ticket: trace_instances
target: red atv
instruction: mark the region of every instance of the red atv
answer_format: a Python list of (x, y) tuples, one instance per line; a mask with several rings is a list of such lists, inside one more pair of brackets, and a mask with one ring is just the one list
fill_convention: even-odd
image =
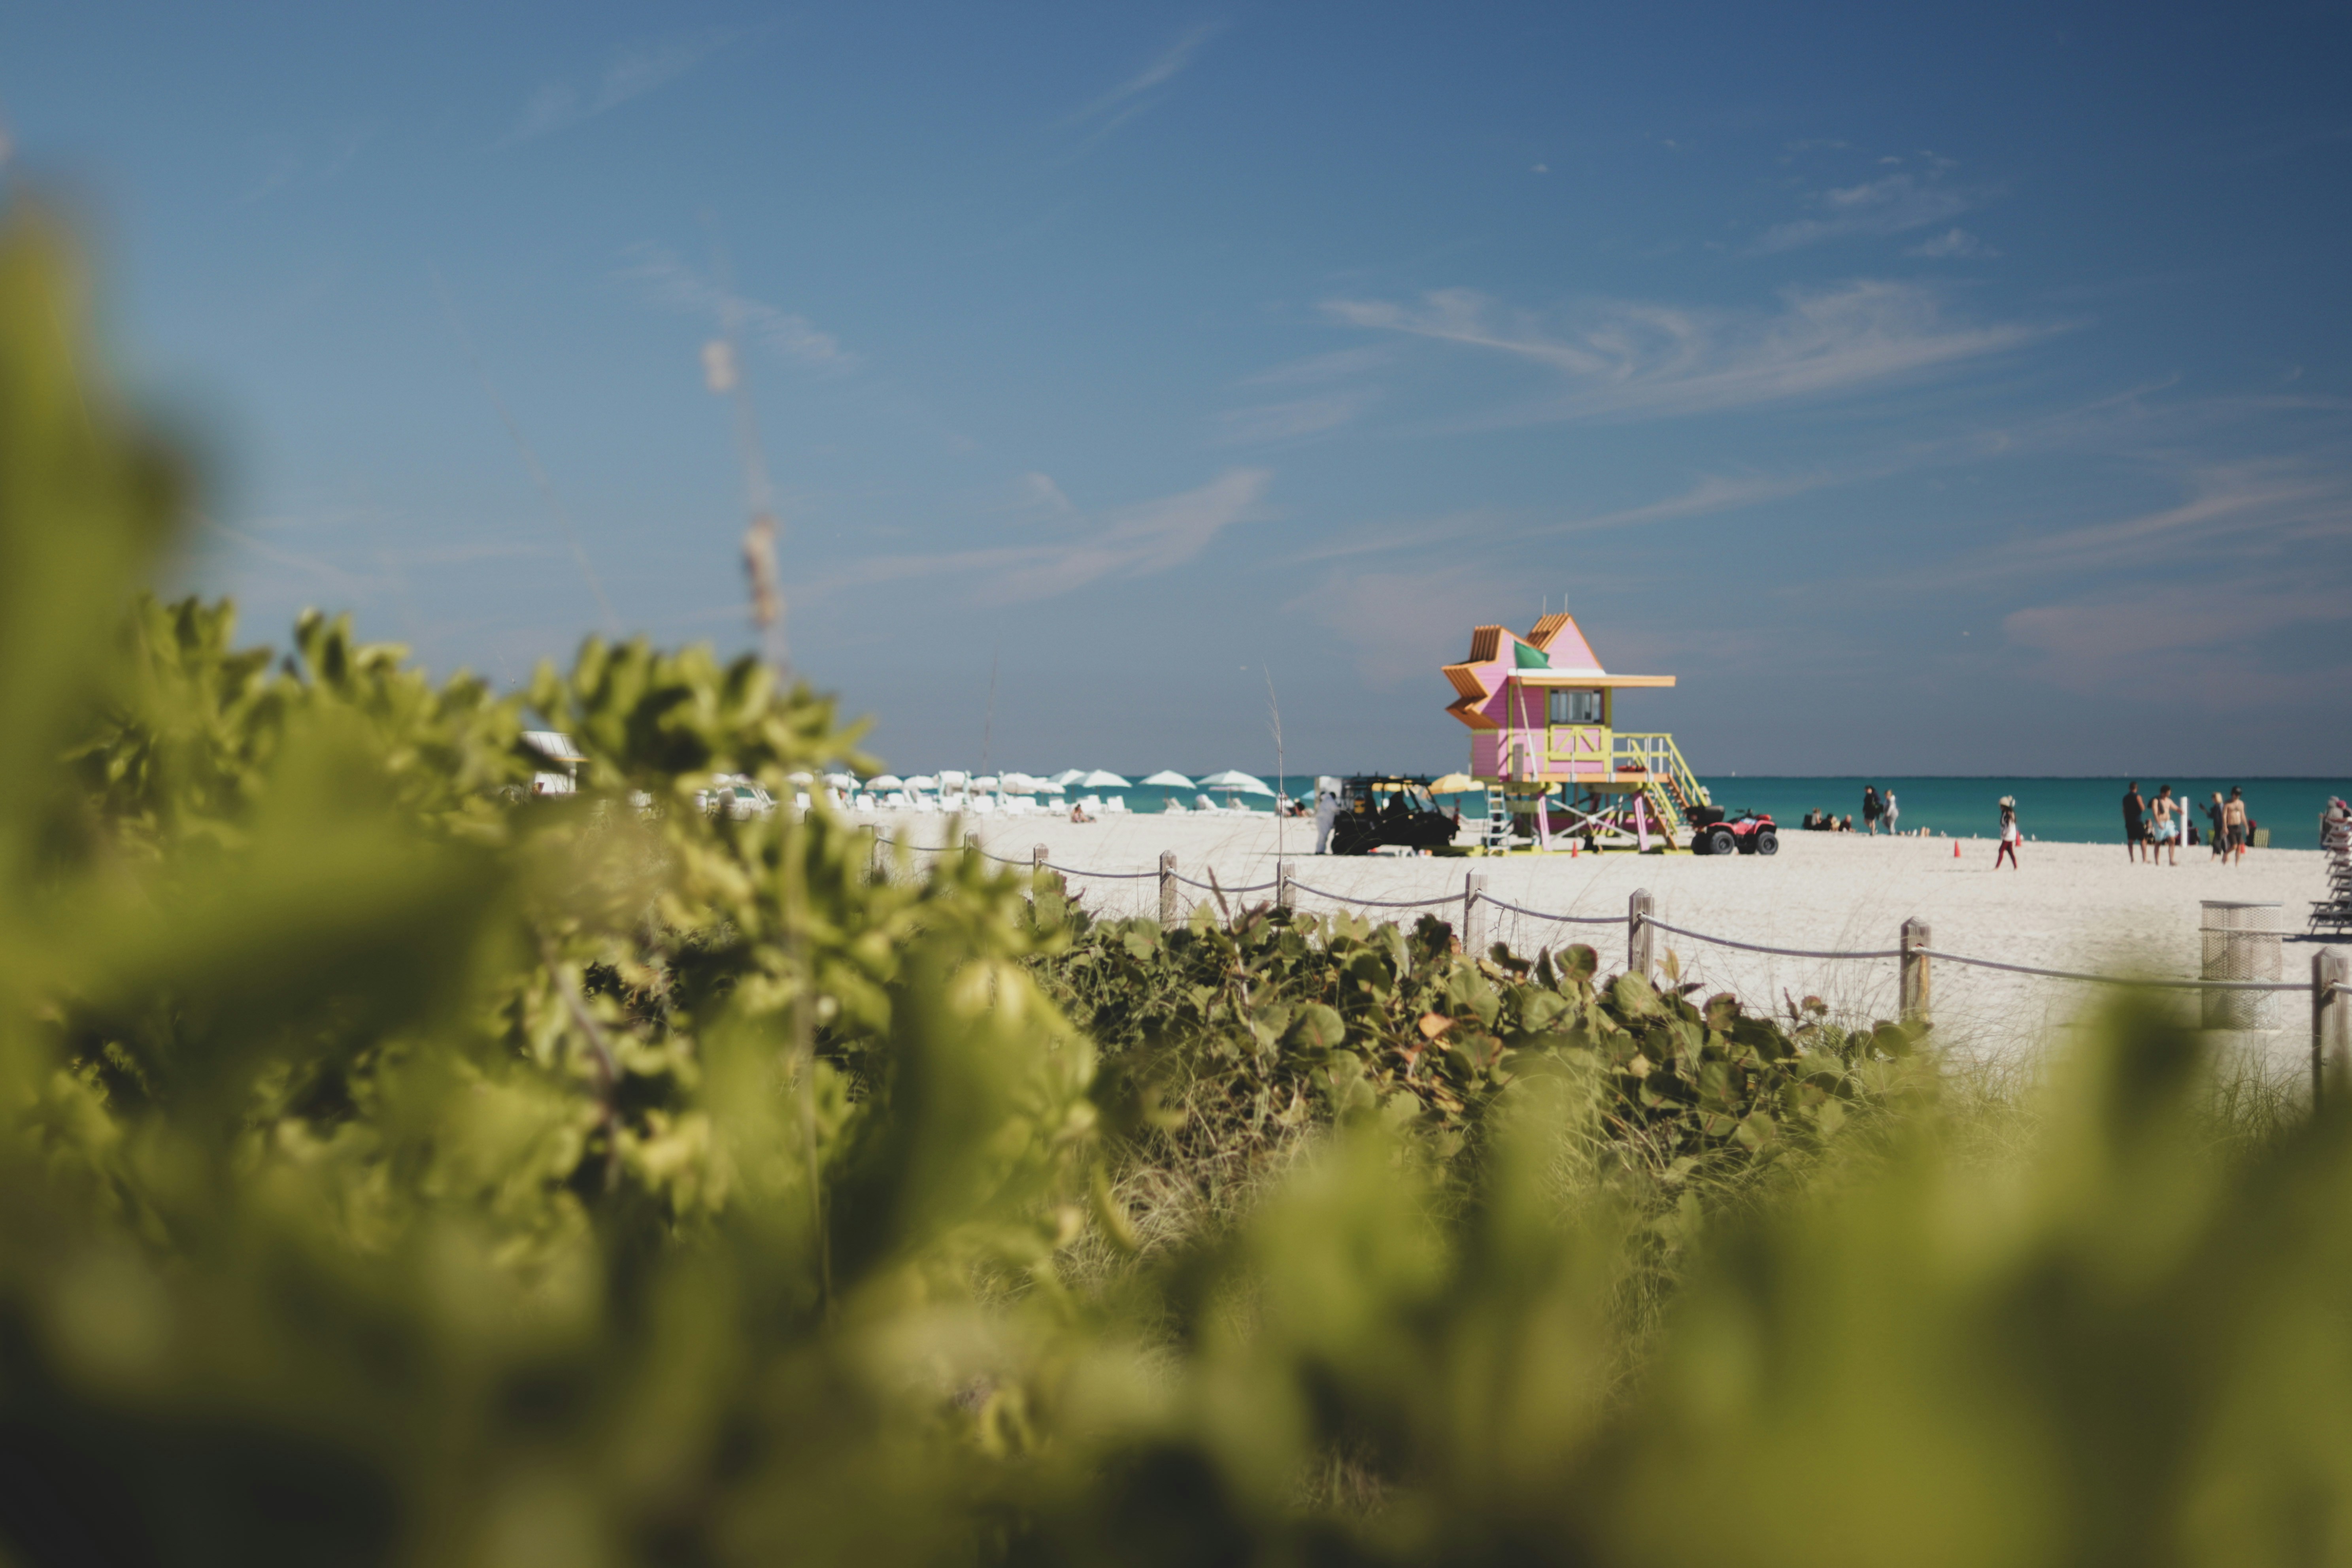
[(1778, 841), (1775, 821), (1770, 816), (1744, 809), (1729, 817), (1721, 808), (1696, 807), (1688, 813), (1692, 826), (1691, 852), (1696, 855), (1752, 854), (1769, 856), (1777, 854)]

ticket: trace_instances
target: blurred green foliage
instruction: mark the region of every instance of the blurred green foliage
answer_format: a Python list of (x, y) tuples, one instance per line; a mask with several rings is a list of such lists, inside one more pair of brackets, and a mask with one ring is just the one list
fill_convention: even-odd
[[(856, 752), (829, 704), (750, 662), (595, 642), (514, 700), (307, 616), (287, 657), (237, 649), (227, 608), (137, 597), (189, 487), (89, 373), (70, 246), (21, 207), (0, 233), (0, 1550), (21, 1563), (2309, 1563), (2349, 1557), (2352, 1152), (2334, 1118), (2250, 1141), (2217, 1128), (2197, 1041), (2130, 1013), (2058, 1079), (2026, 1148), (1988, 1160), (1952, 1082), (1900, 1032), (1771, 1020), (1599, 973), (1593, 953), (1457, 955), (1447, 932), (1241, 913), (1174, 930), (1105, 921), (968, 856), (878, 876), (873, 839), (821, 811), (739, 823), (693, 808), (712, 771), (786, 776)], [(575, 736), (590, 757), (579, 796), (527, 800), (526, 711)], [(1181, 1226), (1141, 1225), (1152, 1173), (1227, 1194)]]

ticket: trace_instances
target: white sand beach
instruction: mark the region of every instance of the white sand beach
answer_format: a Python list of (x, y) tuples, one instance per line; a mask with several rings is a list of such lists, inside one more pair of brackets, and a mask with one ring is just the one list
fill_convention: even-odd
[[(1648, 889), (1659, 921), (1739, 941), (1806, 949), (1893, 950), (1906, 917), (1929, 921), (1935, 947), (1950, 952), (2060, 969), (2180, 979), (2199, 974), (2200, 900), (2275, 900), (2278, 929), (2298, 934), (2326, 878), (2317, 850), (2250, 850), (2242, 865), (2223, 867), (2202, 847), (2183, 852), (2178, 868), (2127, 862), (2122, 845), (2024, 844), (2021, 869), (1993, 871), (1990, 840), (1927, 839), (1784, 832), (1777, 857), (1528, 856), (1472, 858), (1315, 858), (1311, 822), (1282, 823), (1295, 884), (1352, 899), (1455, 898), (1439, 915), (1458, 921), (1465, 874), (1483, 875), (1488, 897), (1544, 912), (1604, 917), (1611, 924), (1567, 925), (1489, 909), (1487, 931), (1521, 952), (1582, 941), (1599, 949), (1607, 972), (1624, 963), (1628, 895)], [(1041, 843), (1055, 865), (1104, 872), (1151, 872), (1163, 850), (1174, 851), (1182, 875), (1234, 888), (1273, 879), (1277, 826), (1275, 817), (1148, 815), (1076, 825), (1058, 817), (977, 818), (968, 835), (992, 854), (1025, 860)], [(1932, 979), (1937, 1032), (1951, 1047), (2002, 1059), (2033, 1052), (2107, 988), (1937, 963)], [(1766, 1006), (1813, 994), (1866, 1017), (1895, 1013), (1896, 962), (1799, 959), (1739, 952), (1658, 932), (1659, 953), (1675, 953), (1684, 975)], [(2283, 1072), (2295, 1069), (2306, 1052), (2308, 998), (2290, 992), (2274, 999), (2275, 1039), (2246, 1040)], [(1072, 879), (1073, 889), (1104, 914), (1157, 914), (1157, 879)], [(885, 817), (885, 827), (927, 847), (945, 840), (945, 818)], [(2316, 942), (2287, 941), (2282, 979), (2307, 980)], [(1310, 912), (1332, 903), (1302, 889), (1297, 906)], [(1187, 906), (1209, 894), (1186, 887)]]

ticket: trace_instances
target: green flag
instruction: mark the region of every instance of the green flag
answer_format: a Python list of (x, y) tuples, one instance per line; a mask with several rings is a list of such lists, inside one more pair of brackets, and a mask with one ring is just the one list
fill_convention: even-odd
[(1514, 644), (1517, 661), (1516, 668), (1550, 668), (1548, 653), (1525, 642), (1517, 642)]

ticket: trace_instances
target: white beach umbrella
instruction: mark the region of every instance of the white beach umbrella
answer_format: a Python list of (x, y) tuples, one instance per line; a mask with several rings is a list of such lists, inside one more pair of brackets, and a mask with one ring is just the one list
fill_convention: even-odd
[(999, 775), (985, 774), (976, 777), (971, 781), (973, 788), (981, 790), (992, 791), (1000, 788), (1002, 781)]
[(931, 775), (912, 775), (905, 781), (905, 787), (911, 790), (935, 790), (938, 786), (938, 780)]
[(887, 773), (868, 779), (864, 786), (870, 791), (886, 791), (901, 790), (908, 786), (904, 781), (895, 774)]
[(1074, 784), (1084, 777), (1085, 770), (1072, 768), (1050, 776), (1049, 782), (1066, 787)]
[(937, 776), (941, 788), (963, 788), (970, 782), (967, 774), (961, 771), (950, 770), (942, 770)]
[(1002, 776), (1001, 788), (1007, 793), (1029, 795), (1037, 793), (1042, 782), (1025, 773), (1011, 771)]
[(1148, 776), (1140, 782), (1146, 786), (1187, 789), (1195, 787), (1193, 781), (1180, 773), (1164, 770)]
[(1233, 770), (1227, 770), (1204, 777), (1198, 782), (1201, 788), (1231, 791), (1239, 793), (1271, 795), (1275, 793), (1265, 782), (1254, 776)]
[(804, 771), (796, 771), (787, 774), (787, 781), (797, 785), (806, 785), (814, 782), (814, 774)]
[(842, 773), (829, 773), (824, 775), (824, 782), (830, 787), (842, 790), (852, 790), (857, 787), (857, 782), (852, 775)]
[(1106, 771), (1097, 770), (1086, 773), (1078, 782), (1081, 787), (1091, 789), (1120, 789), (1133, 787), (1124, 777)]
[(1062, 782), (1052, 778), (1039, 783), (1037, 786), (1039, 793), (1055, 795), (1062, 795), (1067, 794), (1067, 785)]

